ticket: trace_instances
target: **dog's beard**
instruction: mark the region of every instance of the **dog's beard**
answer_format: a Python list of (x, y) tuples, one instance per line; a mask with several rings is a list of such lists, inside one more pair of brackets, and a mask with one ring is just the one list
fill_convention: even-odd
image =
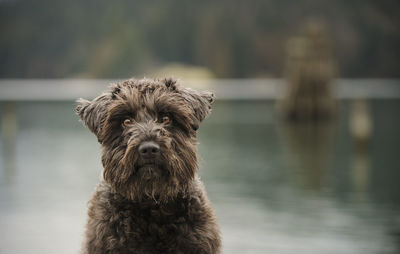
[(126, 196), (133, 200), (143, 201), (144, 200), (152, 200), (156, 202), (162, 202), (167, 200), (172, 199), (178, 195), (178, 194), (187, 183), (179, 183), (176, 177), (172, 176), (167, 169), (159, 165), (153, 164), (155, 165), (145, 165), (135, 169), (132, 174), (126, 186), (125, 195)]
[(141, 179), (150, 181), (154, 179), (160, 178), (161, 172), (160, 174), (161, 169), (155, 165), (145, 165), (140, 167), (135, 171), (137, 171), (136, 176)]
[[(136, 147), (133, 145), (127, 147), (121, 159), (114, 158), (114, 160), (110, 160), (104, 166), (104, 178), (116, 192), (124, 196), (129, 199), (138, 201), (151, 200), (157, 202), (165, 202), (178, 196), (178, 194), (184, 192), (192, 179), (180, 179), (176, 172), (181, 172), (182, 162), (179, 162), (179, 157), (173, 151), (161, 153), (160, 157), (154, 160), (142, 160), (138, 155)], [(122, 154), (120, 152), (114, 154)]]

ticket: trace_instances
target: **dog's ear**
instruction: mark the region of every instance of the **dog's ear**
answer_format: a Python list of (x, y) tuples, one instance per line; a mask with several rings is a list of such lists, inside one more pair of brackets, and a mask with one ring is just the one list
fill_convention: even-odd
[(194, 115), (192, 126), (193, 129), (196, 130), (198, 129), (201, 122), (202, 121), (211, 113), (211, 106), (214, 101), (215, 97), (213, 93), (208, 91), (198, 92), (194, 90), (190, 89), (186, 89), (189, 94), (190, 100), (189, 100), (191, 104), (193, 109)]
[(88, 128), (92, 132), (98, 137), (101, 132), (106, 117), (108, 105), (110, 101), (110, 94), (103, 94), (91, 101), (89, 101), (81, 98), (77, 100), (76, 112), (79, 116), (81, 120)]

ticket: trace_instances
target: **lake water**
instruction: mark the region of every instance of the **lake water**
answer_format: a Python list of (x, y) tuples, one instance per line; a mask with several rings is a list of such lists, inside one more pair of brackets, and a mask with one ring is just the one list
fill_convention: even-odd
[[(396, 99), (368, 100), (370, 115), (373, 127), (369, 145), (359, 148), (355, 146), (348, 127), (352, 102), (347, 100), (342, 101), (338, 118), (333, 123), (291, 125), (280, 121), (275, 111), (274, 102), (270, 100), (244, 101), (216, 101), (213, 113), (199, 129), (200, 152), (202, 156), (200, 173), (217, 214), (223, 235), (224, 253), (297, 253), (344, 253), (353, 254), (398, 253), (400, 246), (400, 101)], [(28, 102), (4, 103), (0, 104), (1, 113), (0, 178), (0, 253), (45, 253), (79, 253), (86, 217), (86, 204), (97, 182), (101, 170), (99, 145), (93, 135), (79, 123), (73, 111), (74, 102)]]

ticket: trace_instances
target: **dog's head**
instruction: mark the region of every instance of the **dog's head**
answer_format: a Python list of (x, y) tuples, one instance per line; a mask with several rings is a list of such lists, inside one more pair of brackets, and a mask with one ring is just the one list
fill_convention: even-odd
[(111, 185), (114, 190), (128, 198), (135, 199), (152, 198), (160, 202), (174, 197), (180, 192), (185, 191), (189, 183), (194, 179), (197, 169), (197, 148), (196, 131), (199, 127), (200, 122), (210, 113), (214, 95), (209, 92), (200, 92), (180, 86), (176, 81), (171, 79), (157, 80), (144, 79), (140, 80), (131, 79), (123, 82), (111, 85), (110, 90), (91, 101), (79, 99), (76, 110), (82, 121), (97, 137), (102, 146), (102, 162), (104, 167), (103, 176), (104, 180)]

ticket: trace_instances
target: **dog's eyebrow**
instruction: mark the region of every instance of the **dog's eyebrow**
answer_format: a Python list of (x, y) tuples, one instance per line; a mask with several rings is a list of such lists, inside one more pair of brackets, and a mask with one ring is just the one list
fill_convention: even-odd
[(136, 108), (132, 107), (133, 105), (121, 102), (115, 104), (110, 107), (108, 115), (109, 116), (108, 118), (110, 121), (122, 118), (128, 116), (133, 117), (135, 116)]
[(192, 109), (183, 98), (175, 95), (164, 95), (166, 96), (155, 97), (158, 98), (154, 102), (155, 110), (159, 113), (169, 113), (177, 124), (182, 127), (186, 130), (190, 130), (193, 123), (193, 115), (194, 113)]
[(164, 95), (156, 98), (154, 101), (154, 107), (157, 112), (174, 113), (182, 114), (186, 114), (189, 109), (184, 100), (183, 99), (176, 96), (171, 95), (167, 94), (169, 95)]

